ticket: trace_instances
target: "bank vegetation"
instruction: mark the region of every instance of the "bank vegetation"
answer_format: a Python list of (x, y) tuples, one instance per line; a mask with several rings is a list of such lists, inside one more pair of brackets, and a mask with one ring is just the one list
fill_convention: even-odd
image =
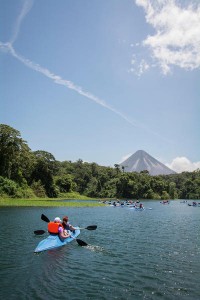
[(57, 161), (52, 153), (42, 150), (32, 151), (25, 140), (23, 140), (19, 131), (5, 124), (0, 124), (0, 195), (1, 203), (4, 203), (9, 197), (9, 203), (15, 203), (20, 199), (31, 199), (37, 207), (44, 201), (49, 201), (49, 205), (54, 205), (57, 201), (52, 199), (102, 199), (107, 198), (130, 199), (200, 199), (200, 169), (193, 172), (184, 172), (180, 174), (150, 176), (148, 171), (136, 172), (129, 173), (122, 171), (117, 163), (112, 167), (101, 166), (94, 162), (92, 163), (84, 162), (80, 159), (74, 162), (68, 160), (64, 161)]

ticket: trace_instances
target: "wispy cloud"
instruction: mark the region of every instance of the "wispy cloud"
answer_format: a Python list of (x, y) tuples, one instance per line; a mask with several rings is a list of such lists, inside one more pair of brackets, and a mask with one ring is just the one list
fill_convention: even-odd
[(188, 159), (185, 157), (175, 157), (177, 158), (173, 159), (171, 163), (167, 163), (166, 166), (175, 171), (178, 173), (180, 173), (186, 171), (190, 172), (194, 171), (198, 169), (200, 169), (200, 162), (192, 162)]
[(13, 44), (16, 40), (18, 36), (20, 29), (21, 24), (24, 18), (30, 10), (33, 4), (33, 0), (25, 0), (23, 5), (22, 10), (17, 18), (14, 28), (14, 30), (12, 36), (10, 40), (10, 44)]
[[(140, 46), (143, 47), (147, 47), (150, 51), (151, 57), (149, 56), (145, 61), (147, 65), (155, 66), (155, 64), (161, 68), (163, 74), (168, 74), (171, 70), (172, 66), (177, 66), (186, 70), (192, 70), (200, 68), (200, 6), (199, 2), (194, 0), (192, 1), (162, 0), (135, 0), (135, 3), (139, 6), (144, 7), (146, 22), (152, 26), (155, 30), (155, 34), (147, 36), (146, 40), (143, 40)], [(139, 76), (148, 69), (146, 68), (139, 72)], [(144, 58), (138, 66), (144, 66)]]

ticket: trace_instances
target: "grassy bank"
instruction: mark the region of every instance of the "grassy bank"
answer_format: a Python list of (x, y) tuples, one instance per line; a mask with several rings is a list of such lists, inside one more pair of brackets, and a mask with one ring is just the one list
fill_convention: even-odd
[[(73, 193), (67, 193), (69, 194), (62, 195), (62, 197), (54, 199), (50, 198), (40, 198), (26, 199), (6, 198), (0, 198), (0, 207), (30, 207), (91, 207), (104, 206), (104, 205), (98, 202), (95, 201), (98, 199), (90, 199), (90, 198)], [(90, 202), (86, 202), (87, 200), (91, 200)], [(71, 201), (66, 201), (69, 200)]]

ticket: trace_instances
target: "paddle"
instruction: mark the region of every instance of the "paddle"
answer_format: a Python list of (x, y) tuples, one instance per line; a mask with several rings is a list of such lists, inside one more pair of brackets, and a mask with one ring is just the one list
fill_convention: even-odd
[[(90, 230), (96, 230), (97, 226), (98, 225), (93, 225), (89, 226), (85, 228), (78, 228), (81, 230), (85, 229)], [(46, 232), (43, 230), (35, 230), (34, 233), (36, 235), (42, 235)]]
[(48, 223), (51, 221), (43, 214), (42, 213), (41, 218), (42, 220)]
[(75, 239), (80, 246), (88, 246), (88, 244), (82, 240), (75, 238), (73, 236), (69, 236), (74, 239)]
[[(36, 235), (42, 235), (46, 232), (43, 230), (35, 230), (34, 233)], [(43, 214), (42, 213), (41, 218), (42, 220), (48, 223), (51, 221)]]
[(89, 226), (85, 227), (87, 228), (79, 228), (80, 230), (84, 229), (91, 230), (96, 230), (97, 229), (97, 225), (91, 225)]
[[(97, 225), (91, 225), (89, 226), (85, 227), (87, 228), (79, 228), (80, 230), (84, 229), (91, 230), (96, 230), (97, 229)], [(42, 220), (48, 223), (51, 221), (47, 218), (49, 217), (47, 217), (43, 214), (42, 213), (41, 218)]]
[[(77, 239), (72, 236), (70, 236), (74, 239), (75, 239), (80, 246), (86, 246), (89, 245), (85, 242), (79, 239)], [(96, 225), (92, 225), (85, 228), (81, 228), (83, 229), (94, 230), (98, 227)], [(42, 213), (41, 218), (42, 220), (48, 223), (51, 221), (43, 214)], [(45, 233), (45, 231), (43, 230), (37, 230), (33, 232), (37, 235), (41, 235)]]

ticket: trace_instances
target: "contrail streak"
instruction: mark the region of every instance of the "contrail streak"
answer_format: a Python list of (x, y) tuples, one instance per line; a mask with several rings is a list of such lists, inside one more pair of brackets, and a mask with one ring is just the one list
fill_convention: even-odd
[(0, 48), (6, 50), (14, 57), (28, 67), (42, 74), (51, 79), (56, 83), (64, 86), (75, 91), (81, 95), (106, 108), (110, 110), (120, 116), (128, 122), (135, 126), (137, 126), (137, 124), (135, 123), (120, 112), (106, 103), (106, 102), (100, 99), (96, 96), (92, 94), (89, 92), (83, 90), (82, 87), (76, 85), (72, 82), (68, 80), (66, 80), (61, 77), (60, 76), (53, 73), (47, 69), (42, 67), (38, 64), (37, 64), (17, 53), (9, 42), (4, 44), (0, 42)]
[(134, 121), (126, 116), (125, 115), (106, 103), (105, 101), (92, 94), (89, 92), (83, 90), (82, 87), (76, 85), (72, 82), (68, 80), (66, 80), (61, 77), (60, 76), (53, 73), (46, 68), (41, 67), (40, 65), (35, 63), (19, 54), (18, 54), (10, 43), (1, 43), (0, 41), (0, 49), (1, 49), (8, 52), (14, 57), (25, 65), (29, 68), (42, 74), (47, 77), (51, 79), (57, 84), (63, 85), (64, 86), (72, 90), (94, 102), (111, 111), (119, 116), (127, 122), (133, 126), (138, 128), (143, 129), (148, 132), (159, 137), (168, 142), (170, 142), (170, 141), (157, 133), (153, 131), (141, 123)]
[(33, 4), (33, 0), (28, 0), (28, 1), (26, 0), (23, 5), (22, 10), (17, 19), (16, 22), (14, 29), (13, 35), (12, 36), (10, 40), (10, 44), (13, 44), (16, 40), (18, 36), (21, 24), (22, 21), (31, 8)]
[(18, 36), (21, 24), (23, 19), (31, 9), (34, 0), (25, 0), (24, 4), (21, 12), (17, 19), (15, 29), (10, 42), (4, 43), (0, 42), (0, 50), (8, 52), (14, 57), (29, 68), (33, 70), (42, 74), (52, 80), (57, 84), (63, 85), (69, 89), (73, 90), (79, 94), (94, 102), (103, 107), (111, 111), (120, 117), (133, 126), (144, 130), (168, 142), (171, 142), (162, 136), (155, 132), (151, 130), (143, 124), (133, 120), (134, 119), (130, 119), (122, 113), (106, 103), (105, 101), (101, 99), (89, 92), (84, 90), (79, 86), (68, 80), (66, 80), (59, 76), (53, 73), (47, 69), (32, 61), (24, 57), (16, 52), (13, 46), (13, 44), (16, 40)]

